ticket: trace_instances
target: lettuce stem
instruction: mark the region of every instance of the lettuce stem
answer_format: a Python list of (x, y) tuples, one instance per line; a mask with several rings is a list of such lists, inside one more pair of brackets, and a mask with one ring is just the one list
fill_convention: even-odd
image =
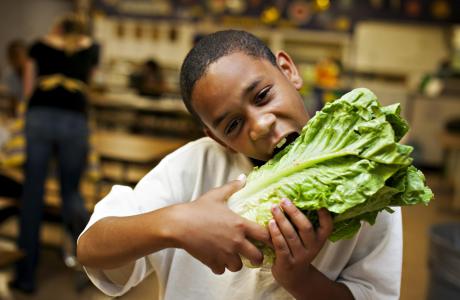
[(349, 155), (355, 155), (356, 153), (349, 151), (338, 151), (340, 152), (331, 153), (324, 155), (317, 156), (317, 157), (298, 164), (294, 163), (294, 167), (287, 168), (281, 172), (277, 173), (276, 176), (267, 177), (263, 177), (263, 179), (256, 180), (251, 182), (242, 190), (238, 193), (239, 199), (244, 198), (249, 196), (254, 193), (259, 192), (268, 186), (294, 173), (301, 171), (319, 163), (332, 159)]

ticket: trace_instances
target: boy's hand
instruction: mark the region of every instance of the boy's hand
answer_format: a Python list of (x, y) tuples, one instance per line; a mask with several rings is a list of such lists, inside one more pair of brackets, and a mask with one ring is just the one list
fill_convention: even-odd
[(269, 244), (271, 238), (267, 229), (238, 215), (229, 209), (226, 202), (231, 195), (244, 186), (244, 181), (235, 180), (219, 188), (215, 188), (203, 195), (195, 201), (182, 205), (178, 205), (175, 234), (178, 247), (182, 248), (206, 265), (216, 274), (222, 274), (227, 269), (234, 272), (239, 271), (242, 267), (241, 255), (250, 260), (252, 264), (257, 265), (261, 264), (263, 260), (263, 254), (251, 241), (256, 240)]
[[(269, 230), (276, 256), (274, 264), (272, 267), (272, 273), (276, 281), (294, 296), (298, 296), (302, 295), (302, 287), (307, 284), (311, 267), (310, 265), (321, 249), (330, 235), (333, 227), (332, 219), (329, 213), (325, 208), (318, 211), (319, 221), (320, 225), (316, 232), (307, 217), (287, 199), (283, 199), (281, 203), (282, 212), (279, 206), (273, 206), (272, 210), (273, 218), (269, 223)], [(290, 218), (291, 222), (286, 218), (285, 214)]]

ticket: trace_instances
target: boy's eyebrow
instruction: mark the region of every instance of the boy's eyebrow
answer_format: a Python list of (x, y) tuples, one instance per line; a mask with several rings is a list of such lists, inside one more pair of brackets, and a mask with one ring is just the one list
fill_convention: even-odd
[[(262, 79), (260, 76), (253, 81), (246, 87), (243, 90), (243, 98), (247, 97), (247, 95), (251, 93), (259, 84), (262, 80)], [(224, 112), (224, 113), (215, 119), (212, 123), (213, 127), (216, 128), (218, 127), (220, 123), (224, 120), (229, 113), (228, 112)]]
[(214, 128), (217, 128), (221, 122), (225, 119), (228, 114), (228, 112), (224, 112), (224, 113), (215, 119), (212, 124)]
[(262, 80), (262, 79), (260, 76), (253, 81), (245, 88), (244, 87), (243, 97), (245, 97), (253, 91)]

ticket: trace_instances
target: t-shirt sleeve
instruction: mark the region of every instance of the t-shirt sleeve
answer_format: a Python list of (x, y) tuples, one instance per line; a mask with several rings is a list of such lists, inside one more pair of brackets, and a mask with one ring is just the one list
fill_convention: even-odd
[(399, 299), (402, 267), (402, 224), (401, 211), (399, 207), (394, 207), (394, 213), (383, 212), (378, 215), (376, 223), (372, 226), (365, 223), (358, 239), (355, 250), (347, 267), (342, 271), (338, 281), (346, 285), (350, 290), (356, 299), (374, 299), (382, 300)]
[[(136, 215), (155, 210), (170, 205), (177, 203), (171, 190), (171, 186), (167, 175), (168, 173), (162, 162), (159, 165), (143, 178), (139, 184), (133, 189), (126, 186), (115, 185), (106, 197), (97, 203), (89, 222), (81, 234), (79, 238), (93, 225), (100, 220), (107, 217), (120, 217)], [(121, 267), (117, 269), (105, 270), (89, 268), (84, 268), (93, 284), (106, 294), (112, 296), (121, 296), (133, 287), (137, 285), (155, 269), (150, 262), (151, 257), (142, 257), (136, 261), (133, 265)], [(149, 256), (155, 256), (159, 259), (171, 250), (165, 249)], [(114, 278), (125, 278), (122, 280), (114, 280)]]
[[(87, 226), (80, 237), (94, 224), (105, 217), (116, 216), (120, 217), (141, 214), (172, 205), (193, 201), (201, 195), (211, 189), (227, 182), (229, 178), (237, 178), (239, 169), (231, 168), (224, 154), (224, 149), (208, 139), (201, 139), (185, 146), (170, 154), (164, 159), (138, 183), (134, 189), (124, 186), (114, 186), (109, 194), (97, 204)], [(157, 276), (161, 291), (163, 284), (166, 285), (169, 278), (170, 267), (178, 250), (173, 248), (167, 248), (141, 258), (131, 265), (110, 271), (87, 268), (85, 269), (92, 282), (102, 291), (111, 296), (120, 296), (139, 283), (154, 271)], [(214, 169), (218, 169), (220, 175), (215, 175)]]
[[(143, 280), (151, 271), (145, 258), (141, 258), (136, 261), (132, 267), (128, 266), (124, 266), (117, 269), (113, 269), (109, 271), (84, 267), (85, 270), (93, 284), (103, 292), (108, 295), (116, 297), (123, 294)], [(93, 225), (100, 220), (106, 217), (119, 217), (140, 214), (141, 212), (136, 202), (133, 190), (129, 187), (123, 186), (114, 186), (108, 195), (99, 202), (97, 204), (91, 217), (89, 222), (79, 238)], [(125, 277), (122, 283), (114, 281), (112, 274), (118, 274), (118, 277)]]

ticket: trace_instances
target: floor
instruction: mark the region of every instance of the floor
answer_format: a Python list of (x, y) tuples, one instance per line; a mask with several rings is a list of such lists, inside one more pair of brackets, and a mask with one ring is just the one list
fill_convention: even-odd
[[(435, 173), (428, 173), (426, 180), (435, 193), (435, 200), (427, 207), (419, 205), (403, 209), (404, 239), (404, 256), (401, 295), (401, 300), (417, 300), (426, 298), (426, 292), (429, 281), (429, 271), (427, 262), (429, 239), (429, 229), (432, 224), (453, 221), (460, 221), (460, 212), (453, 212), (448, 206), (451, 196), (450, 192), (443, 185), (443, 179)], [(100, 300), (111, 298), (100, 293), (95, 287), (88, 283), (83, 275), (65, 267), (59, 249), (61, 238), (59, 225), (49, 224), (44, 231), (43, 239), (46, 243), (42, 255), (39, 272), (39, 289), (37, 295), (31, 296), (9, 291), (5, 285), (11, 275), (11, 270), (0, 270), (0, 300), (25, 300), (29, 299), (42, 300), (64, 299), (69, 300), (77, 299)], [(11, 239), (15, 234), (15, 220), (12, 218), (0, 227), (0, 242), (5, 247), (12, 247)], [(147, 281), (141, 286), (120, 299), (152, 299), (153, 291), (145, 293), (145, 289), (151, 289), (152, 283)]]

